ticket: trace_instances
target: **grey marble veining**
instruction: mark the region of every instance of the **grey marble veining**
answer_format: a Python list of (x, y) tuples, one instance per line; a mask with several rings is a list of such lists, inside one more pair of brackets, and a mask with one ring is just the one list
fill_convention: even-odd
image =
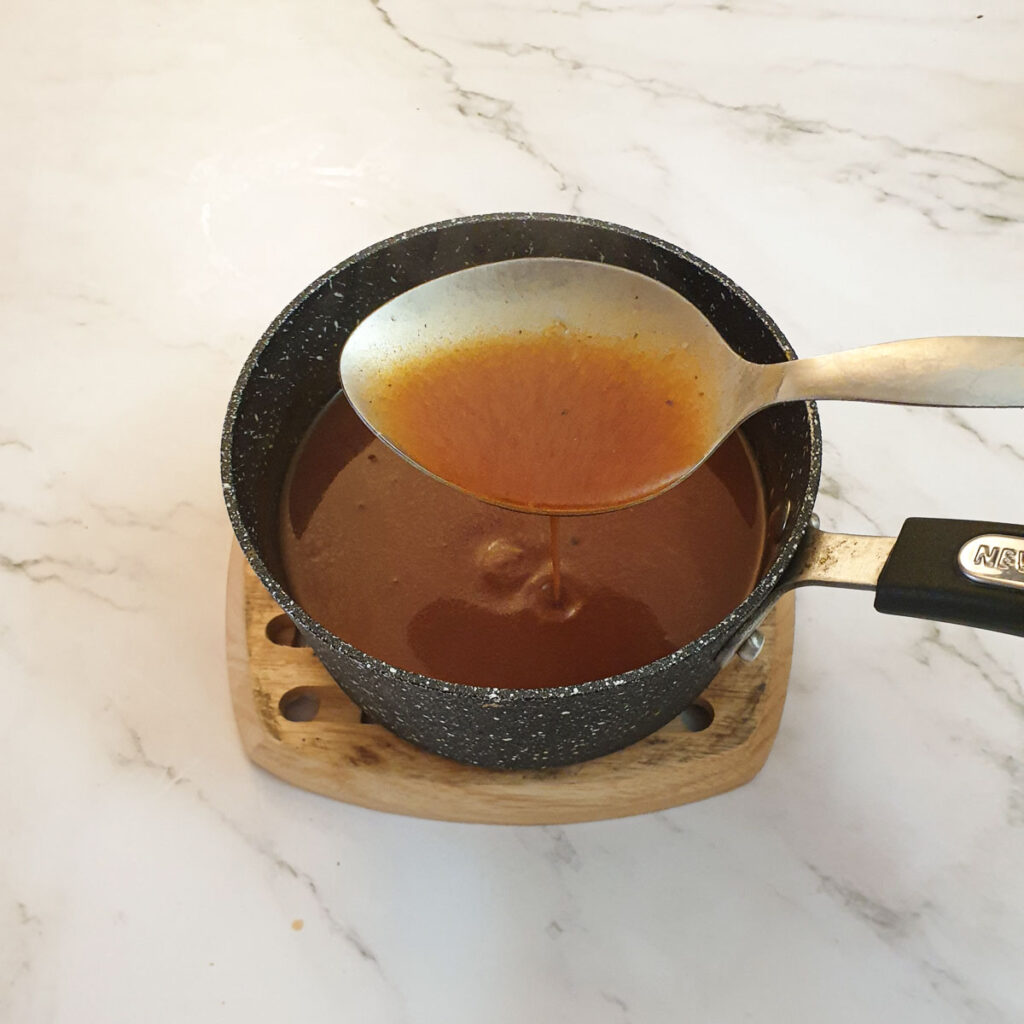
[[(664, 3), (659, 0), (362, 0), (230, 5), (87, 2), (60, 8), (14, 2), (1, 10), (3, 268), (0, 278), (0, 662), (3, 853), (0, 886), (0, 1020), (21, 1022), (358, 1021), (362, 1024), (563, 1021), (589, 1024), (772, 1021), (1014, 1024), (1024, 1018), (1024, 645), (1012, 638), (876, 615), (864, 594), (802, 591), (791, 689), (778, 741), (762, 774), (749, 786), (709, 802), (630, 820), (531, 830), (460, 826), (381, 815), (292, 790), (247, 764), (238, 744), (223, 673), (223, 587), (229, 536), (218, 476), (217, 443), (230, 388), (251, 347), (281, 307), (327, 268), (369, 243), (434, 219), (499, 210), (545, 210), (606, 219), (649, 231), (704, 257), (750, 291), (804, 356), (896, 338), (948, 333), (1024, 334), (1024, 156), (1020, 144), (1024, 18), (1015, 0), (976, 5), (812, 0)], [(830, 529), (893, 534), (908, 514), (1014, 520), (1024, 508), (1022, 413), (826, 406), (820, 516)]]

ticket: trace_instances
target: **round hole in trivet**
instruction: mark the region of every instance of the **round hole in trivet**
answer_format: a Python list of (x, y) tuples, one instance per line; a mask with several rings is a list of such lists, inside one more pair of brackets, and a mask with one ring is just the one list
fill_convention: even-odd
[(300, 687), (288, 691), (279, 699), (279, 709), (281, 714), (286, 720), (294, 722), (307, 722), (315, 719), (320, 707), (320, 701), (316, 693), (307, 688)]
[(703, 700), (699, 700), (683, 709), (679, 716), (679, 721), (686, 730), (692, 732), (699, 732), (708, 728), (714, 720), (714, 709), (709, 703)]
[(266, 624), (265, 631), (268, 640), (275, 645), (295, 647), (304, 645), (302, 639), (295, 625), (286, 614), (282, 613), (270, 619)]

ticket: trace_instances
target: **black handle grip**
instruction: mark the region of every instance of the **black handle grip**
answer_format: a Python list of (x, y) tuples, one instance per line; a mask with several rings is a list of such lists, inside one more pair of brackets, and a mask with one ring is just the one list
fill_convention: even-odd
[(1024, 550), (1024, 526), (997, 523), (939, 519), (911, 518), (906, 521), (879, 576), (874, 604), (879, 612), (956, 623), (1024, 637)]

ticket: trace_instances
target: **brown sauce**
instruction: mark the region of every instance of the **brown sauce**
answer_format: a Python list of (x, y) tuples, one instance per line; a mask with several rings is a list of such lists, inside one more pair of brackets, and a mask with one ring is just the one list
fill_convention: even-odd
[[(764, 504), (757, 470), (744, 440), (736, 433), (689, 479), (644, 504), (600, 515), (553, 519), (489, 505), (436, 481), (409, 464), (372, 436), (340, 394), (326, 407), (295, 454), (281, 508), (281, 547), (290, 592), (309, 614), (350, 644), (395, 666), (454, 682), (496, 687), (539, 687), (575, 684), (631, 670), (680, 648), (718, 622), (748, 595), (757, 579), (765, 535)], [(555, 601), (551, 545), (557, 540), (560, 598)]]
[(369, 383), (365, 395), (367, 418), (406, 455), (435, 475), (478, 497), (514, 508), (554, 512), (587, 512), (626, 505), (664, 491), (708, 450), (714, 413), (709, 383), (685, 345), (661, 351), (611, 338), (575, 334), (556, 324), (541, 334), (481, 336), (418, 358), (405, 359)]

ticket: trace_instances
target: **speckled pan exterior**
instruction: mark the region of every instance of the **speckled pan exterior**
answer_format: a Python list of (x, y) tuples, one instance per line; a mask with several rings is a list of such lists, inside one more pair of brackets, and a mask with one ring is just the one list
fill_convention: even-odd
[(379, 305), (424, 281), (473, 265), (520, 257), (564, 257), (605, 262), (643, 273), (673, 288), (697, 305), (734, 349), (749, 360), (766, 363), (795, 357), (779, 329), (743, 290), (708, 264), (667, 242), (621, 226), (569, 216), (531, 213), (478, 216), (430, 224), (371, 246), (334, 267), (306, 289), (274, 321), (246, 361), (231, 397), (224, 426), (221, 455), (224, 496), (234, 531), (248, 562), (342, 688), (372, 717), (412, 743), (459, 761), (495, 768), (541, 768), (579, 762), (620, 749), (660, 728), (695, 699), (764, 611), (807, 526), (819, 480), (821, 447), (818, 417), (812, 404), (792, 404), (761, 412), (743, 427), (762, 470), (769, 515), (769, 535), (761, 579), (751, 595), (723, 621), (680, 651), (628, 673), (575, 686), (512, 690), (454, 684), (397, 669), (352, 647), (307, 615), (286, 590), (278, 547), (278, 506), (290, 457), (317, 413), (338, 390), (338, 357), (344, 341), (359, 322)]

